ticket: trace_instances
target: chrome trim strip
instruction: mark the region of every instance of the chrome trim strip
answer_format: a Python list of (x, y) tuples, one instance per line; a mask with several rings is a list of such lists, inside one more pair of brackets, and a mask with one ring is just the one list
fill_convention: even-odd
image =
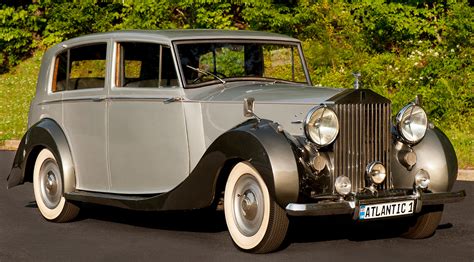
[(107, 100), (116, 101), (120, 100), (121, 101), (125, 100), (132, 101), (163, 101), (168, 100), (175, 97), (143, 97), (125, 96), (110, 96), (112, 97), (108, 97)]
[(105, 96), (92, 96), (90, 97), (69, 98), (64, 98), (52, 100), (43, 101), (37, 105), (44, 105), (56, 103), (65, 102), (73, 102), (86, 101), (93, 102), (102, 101), (106, 99)]
[(44, 105), (52, 104), (57, 103), (59, 103), (63, 101), (62, 99), (59, 99), (55, 100), (49, 100), (38, 103), (39, 106)]
[(78, 102), (82, 101), (91, 102), (96, 102), (107, 101), (120, 100), (141, 101), (163, 101), (168, 100), (171, 98), (169, 97), (133, 97), (121, 96), (105, 97), (100, 96), (96, 97), (90, 97), (84, 98), (86, 97), (78, 98), (65, 98), (53, 100), (50, 100), (39, 103), (38, 105), (44, 105), (63, 102)]
[(305, 204), (291, 203), (286, 206), (286, 211), (288, 215), (293, 216), (322, 216), (329, 215), (348, 214), (352, 214), (354, 211), (354, 209), (349, 202), (344, 201), (342, 202), (316, 203)]

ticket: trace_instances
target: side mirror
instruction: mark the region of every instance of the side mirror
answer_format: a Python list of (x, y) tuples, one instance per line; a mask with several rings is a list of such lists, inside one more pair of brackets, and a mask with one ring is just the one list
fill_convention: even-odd
[(255, 99), (252, 97), (248, 97), (250, 98), (244, 98), (244, 109), (243, 114), (244, 112), (244, 117), (251, 117), (255, 116), (254, 111), (254, 105)]

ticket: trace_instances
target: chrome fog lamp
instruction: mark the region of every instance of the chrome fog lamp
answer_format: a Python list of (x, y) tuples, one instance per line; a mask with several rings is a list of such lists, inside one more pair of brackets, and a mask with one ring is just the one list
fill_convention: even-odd
[(339, 124), (337, 116), (335, 112), (331, 109), (324, 106), (317, 106), (310, 111), (306, 117), (304, 125), (304, 130), (307, 138), (319, 146), (326, 146), (332, 143), (336, 138), (338, 134), (339, 130)]
[(350, 179), (346, 176), (340, 176), (336, 178), (335, 185), (336, 191), (341, 195), (346, 195), (350, 193), (351, 191), (351, 183)]
[(375, 161), (368, 165), (366, 170), (367, 174), (367, 176), (371, 182), (376, 184), (380, 184), (385, 180), (386, 176), (386, 170), (382, 163), (377, 161)]
[(405, 142), (413, 144), (418, 143), (425, 135), (427, 129), (428, 123), (426, 112), (419, 106), (413, 103), (410, 103), (402, 109), (399, 112), (396, 117), (396, 122), (397, 130), (399, 134)]
[(415, 178), (415, 186), (418, 188), (424, 189), (428, 188), (428, 187), (430, 183), (430, 177), (429, 173), (425, 170), (423, 169), (421, 169), (416, 173)]

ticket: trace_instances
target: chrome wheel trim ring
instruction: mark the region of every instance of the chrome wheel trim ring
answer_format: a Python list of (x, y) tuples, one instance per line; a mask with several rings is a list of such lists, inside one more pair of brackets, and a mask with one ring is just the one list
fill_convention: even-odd
[(235, 186), (233, 194), (233, 213), (237, 228), (243, 236), (252, 236), (256, 234), (261, 227), (264, 216), (264, 208), (263, 193), (258, 182), (255, 177), (249, 174), (245, 174), (238, 179)]
[(39, 187), (42, 200), (46, 207), (53, 209), (58, 206), (61, 200), (62, 194), (62, 181), (59, 168), (55, 160), (48, 157), (42, 164), (39, 173)]

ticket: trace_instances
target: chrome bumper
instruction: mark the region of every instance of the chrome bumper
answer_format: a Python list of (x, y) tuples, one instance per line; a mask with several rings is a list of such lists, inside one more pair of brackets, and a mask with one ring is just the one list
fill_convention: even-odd
[(343, 200), (341, 201), (326, 202), (310, 203), (307, 204), (291, 203), (286, 206), (286, 211), (289, 216), (322, 216), (331, 215), (352, 214), (356, 218), (359, 211), (359, 206), (364, 205), (387, 203), (408, 200), (415, 200), (416, 205), (415, 209), (415, 213), (421, 212), (422, 206), (452, 203), (461, 201), (465, 198), (466, 194), (464, 190), (456, 192), (432, 193), (426, 193), (418, 192), (412, 195), (378, 198), (373, 198), (360, 200), (348, 201)]

